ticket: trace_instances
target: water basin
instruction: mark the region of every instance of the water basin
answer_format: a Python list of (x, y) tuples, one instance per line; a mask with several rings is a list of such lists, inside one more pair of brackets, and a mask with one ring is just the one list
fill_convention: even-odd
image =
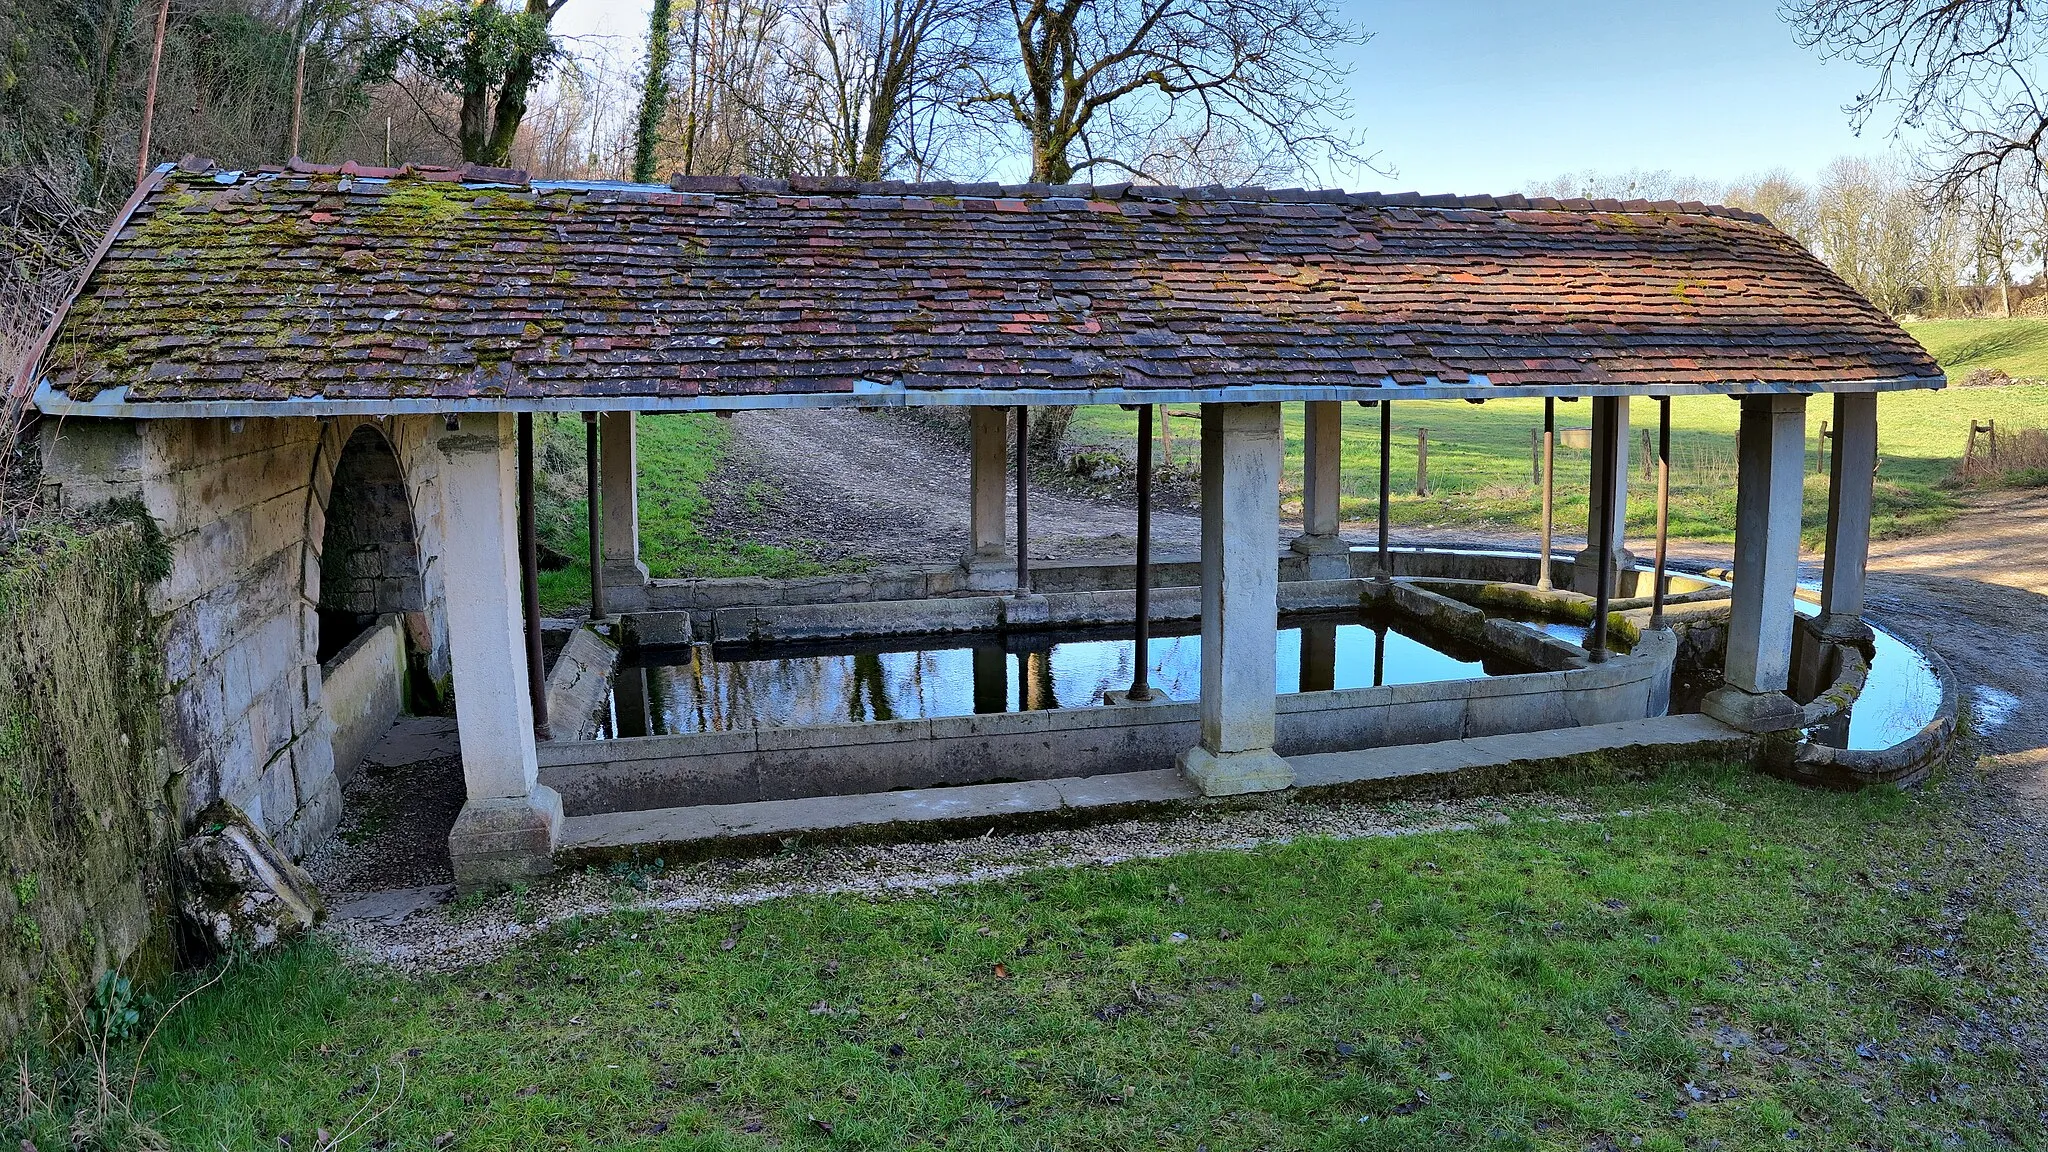
[[(801, 644), (690, 646), (646, 650), (616, 674), (606, 737), (681, 734), (772, 727), (895, 720), (1101, 705), (1104, 691), (1129, 687), (1134, 664), (1128, 627), (1008, 635), (978, 634)], [(1477, 678), (1536, 670), (1461, 640), (1435, 633), (1404, 617), (1339, 613), (1287, 616), (1279, 634), (1275, 687), (1284, 693)], [(1194, 700), (1199, 693), (1201, 640), (1192, 625), (1162, 626), (1150, 640), (1151, 684), (1175, 700)]]

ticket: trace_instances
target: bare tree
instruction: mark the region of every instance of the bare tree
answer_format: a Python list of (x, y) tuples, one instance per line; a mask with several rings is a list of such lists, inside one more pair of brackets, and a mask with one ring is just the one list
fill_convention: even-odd
[(1894, 109), (1901, 125), (1926, 130), (1930, 148), (1929, 175), (1948, 192), (2016, 161), (2037, 171), (2048, 154), (2048, 74), (2048, 8), (2034, 0), (1795, 0), (1786, 11), (1803, 43), (1831, 57), (1845, 58), (1876, 70), (1876, 79), (1849, 109), (1860, 130), (1882, 109)]
[(1007, 73), (985, 73), (980, 100), (1003, 112), (1028, 141), (1033, 180), (1062, 183), (1098, 167), (1152, 177), (1144, 168), (1145, 142), (1178, 133), (1198, 152), (1221, 140), (1238, 149), (1256, 139), (1258, 150), (1286, 155), (1294, 168), (1357, 157), (1355, 141), (1341, 126), (1349, 108), (1341, 85), (1349, 70), (1332, 55), (1339, 46), (1362, 43), (1368, 35), (1337, 15), (1330, 0), (1008, 0), (1017, 53)]
[(798, 11), (804, 37), (791, 56), (792, 72), (821, 93), (824, 125), (838, 170), (862, 180), (876, 180), (905, 162), (920, 174), (943, 166), (942, 153), (960, 117), (955, 114), (977, 94), (972, 82), (976, 69), (995, 65), (995, 10), (990, 0), (810, 0)]

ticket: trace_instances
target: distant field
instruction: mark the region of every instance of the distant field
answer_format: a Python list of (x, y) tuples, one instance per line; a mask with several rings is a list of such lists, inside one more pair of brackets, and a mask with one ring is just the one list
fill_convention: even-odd
[[(1459, 401), (1395, 402), (1392, 517), (1396, 525), (1534, 530), (1539, 523), (1539, 492), (1532, 479), (1530, 431), (1541, 427), (1542, 401), (1503, 399), (1476, 406)], [(1875, 530), (1882, 535), (1908, 535), (1946, 524), (1958, 507), (1952, 478), (1965, 450), (1971, 420), (1997, 419), (2002, 427), (2048, 424), (2048, 384), (1889, 394), (1880, 399), (1880, 469)], [(1674, 401), (1672, 533), (1708, 542), (1732, 540), (1734, 501), (1734, 440), (1739, 406), (1725, 397), (1690, 397)], [(1362, 522), (1376, 516), (1378, 417), (1374, 410), (1346, 405), (1343, 517)], [(1557, 487), (1560, 534), (1583, 535), (1591, 453), (1560, 448)], [(1090, 407), (1078, 413), (1069, 436), (1075, 442), (1130, 450), (1136, 416), (1113, 407)], [(1287, 508), (1298, 515), (1302, 449), (1301, 407), (1284, 406)], [(1654, 529), (1654, 485), (1642, 480), (1639, 438), (1628, 518), (1631, 535), (1645, 536)], [(1809, 474), (1804, 524), (1809, 543), (1817, 543), (1825, 524), (1826, 476)], [(1174, 458), (1191, 467), (1198, 444), (1192, 405), (1174, 407)], [(1415, 495), (1417, 429), (1428, 431), (1430, 495)], [(1559, 403), (1559, 428), (1584, 427), (1591, 421), (1589, 403)], [(1808, 468), (1814, 466), (1813, 441), (1821, 421), (1831, 416), (1831, 404), (1819, 398), (1808, 413)], [(1640, 398), (1631, 405), (1632, 428), (1656, 428), (1656, 402)]]
[(1974, 369), (1999, 370), (2014, 378), (2048, 379), (2048, 319), (1965, 319), (1919, 321), (1904, 326), (1934, 355), (1958, 382)]

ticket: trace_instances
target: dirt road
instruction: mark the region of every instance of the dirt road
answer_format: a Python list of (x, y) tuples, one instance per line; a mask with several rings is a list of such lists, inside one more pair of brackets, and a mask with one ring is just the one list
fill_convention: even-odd
[[(719, 527), (749, 538), (789, 541), (793, 533), (828, 560), (855, 558), (878, 563), (920, 563), (958, 559), (967, 542), (970, 462), (964, 438), (903, 415), (867, 415), (854, 411), (815, 409), (742, 413), (734, 418), (734, 451), (720, 478), (729, 489), (735, 477), (762, 481), (750, 501), (721, 501)], [(1030, 551), (1034, 559), (1110, 557), (1128, 560), (1135, 543), (1135, 509), (1118, 503), (1078, 498), (1039, 483), (1029, 492)], [(1186, 512), (1156, 508), (1153, 523), (1154, 544), (1161, 554), (1199, 549), (1199, 520)]]

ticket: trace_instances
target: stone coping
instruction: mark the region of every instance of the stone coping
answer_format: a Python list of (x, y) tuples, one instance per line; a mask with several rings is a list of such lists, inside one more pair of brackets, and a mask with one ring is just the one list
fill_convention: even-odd
[(1767, 770), (1796, 782), (1853, 790), (1883, 784), (1902, 786), (1919, 782), (1947, 758), (1953, 746), (1960, 712), (1960, 687), (1954, 672), (1932, 647), (1913, 638), (1899, 637), (1928, 661), (1941, 686), (1941, 697), (1933, 718), (1905, 740), (1883, 749), (1843, 749), (1827, 746), (1803, 734), (1813, 726), (1838, 717), (1855, 704), (1865, 686), (1870, 667), (1867, 656), (1854, 646), (1832, 645), (1840, 655), (1840, 667), (1830, 688), (1806, 706), (1806, 726), (1799, 732), (1766, 744), (1762, 761)]
[(1200, 807), (1238, 807), (1336, 798), (1431, 798), (1533, 790), (1560, 778), (1643, 777), (1670, 763), (1707, 758), (1747, 758), (1755, 739), (1702, 716), (1681, 716), (1629, 721), (1554, 732), (1469, 738), (1402, 747), (1291, 758), (1298, 784), (1291, 792), (1204, 800), (1176, 770), (1164, 769), (1094, 776), (571, 816), (565, 821), (557, 861), (584, 864), (658, 857), (671, 860), (777, 851), (794, 837), (813, 842), (907, 841), (986, 832), (1076, 825), (1139, 816), (1166, 816)]

